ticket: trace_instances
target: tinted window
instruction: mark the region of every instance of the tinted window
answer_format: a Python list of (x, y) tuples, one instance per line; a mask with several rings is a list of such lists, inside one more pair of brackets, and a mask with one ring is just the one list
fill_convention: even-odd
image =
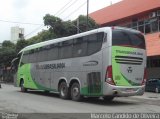
[(48, 52), (49, 46), (42, 46), (44, 47), (40, 47), (38, 51), (36, 57), (37, 55), (37, 62), (41, 62), (46, 61), (48, 56)]
[(73, 57), (77, 57), (86, 56), (87, 54), (87, 36), (83, 37), (82, 37), (75, 39), (74, 38), (73, 51)]
[(25, 51), (22, 57), (21, 64), (23, 65), (24, 64), (29, 63), (29, 52), (27, 51)]
[(46, 59), (50, 60), (54, 60), (58, 59), (58, 43), (54, 44), (52, 44), (50, 45), (50, 49), (48, 51), (48, 58)]
[(93, 34), (88, 36), (88, 48), (87, 46), (88, 50), (88, 55), (94, 54), (94, 53), (98, 52), (101, 48), (103, 40), (104, 34), (105, 33), (96, 33), (98, 34)]
[(72, 56), (72, 50), (73, 40), (67, 40), (69, 41), (64, 41), (60, 43), (59, 52), (59, 57), (60, 59), (67, 58), (71, 58)]
[(158, 24), (158, 18), (155, 18), (150, 20), (152, 32), (157, 32), (158, 30), (158, 26), (157, 28)]
[(96, 33), (98, 34), (94, 34), (86, 36), (73, 39), (61, 42), (54, 44), (49, 45), (34, 49), (35, 50), (31, 50), (25, 53), (25, 55), (23, 55), (22, 61), (25, 63), (41, 62), (46, 61), (61, 59), (76, 57), (80, 57), (89, 55), (93, 54), (97, 52), (101, 49), (102, 44), (104, 35), (104, 33)]
[(113, 45), (118, 46), (123, 46), (136, 47), (140, 48), (145, 49), (145, 43), (144, 36), (142, 34), (135, 32), (133, 32), (125, 30), (113, 30), (112, 35), (112, 45), (115, 46)]

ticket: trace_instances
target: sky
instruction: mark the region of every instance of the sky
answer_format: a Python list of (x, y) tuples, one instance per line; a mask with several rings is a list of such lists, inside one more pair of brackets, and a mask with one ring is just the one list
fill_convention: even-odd
[[(0, 43), (1, 43), (5, 40), (10, 40), (11, 38), (11, 27), (18, 26), (25, 29), (25, 34), (24, 32), (25, 39), (27, 39), (35, 35), (43, 29), (47, 29), (43, 24), (43, 17), (47, 14), (55, 15), (55, 16), (59, 17), (63, 20), (72, 20), (76, 19), (79, 15), (86, 15), (87, 1), (88, 0), (3, 0), (0, 5)], [(118, 2), (122, 0), (89, 0), (89, 13), (91, 13), (98, 10), (110, 5)]]

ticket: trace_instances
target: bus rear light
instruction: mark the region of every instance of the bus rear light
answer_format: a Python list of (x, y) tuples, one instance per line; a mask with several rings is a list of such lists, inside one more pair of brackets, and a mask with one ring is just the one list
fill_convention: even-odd
[(147, 74), (146, 69), (145, 67), (144, 72), (143, 80), (141, 84), (141, 85), (145, 85), (147, 78)]
[(115, 85), (114, 81), (112, 80), (114, 79), (109, 78), (105, 80), (107, 81), (106, 82), (112, 85)]
[(112, 85), (116, 85), (115, 84), (113, 80), (112, 70), (112, 66), (110, 66), (112, 65), (108, 66), (106, 71), (105, 80), (106, 82)]

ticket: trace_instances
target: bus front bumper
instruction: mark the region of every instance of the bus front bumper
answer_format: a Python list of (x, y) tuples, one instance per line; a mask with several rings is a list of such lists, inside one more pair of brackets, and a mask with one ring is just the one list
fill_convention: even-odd
[(107, 83), (104, 87), (103, 94), (105, 96), (110, 96), (121, 97), (134, 96), (139, 95), (143, 95), (145, 90), (145, 85), (141, 86), (134, 86), (130, 87), (124, 86), (116, 86), (108, 84)]

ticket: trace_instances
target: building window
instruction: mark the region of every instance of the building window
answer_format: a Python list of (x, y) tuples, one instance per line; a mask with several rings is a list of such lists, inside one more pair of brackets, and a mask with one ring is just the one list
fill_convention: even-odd
[(137, 29), (138, 25), (138, 22), (137, 21), (132, 23), (132, 28), (137, 30), (138, 28)]
[(151, 29), (152, 32), (157, 32), (158, 30), (158, 26), (157, 28), (158, 24), (158, 18), (153, 18), (155, 19), (150, 19)]
[(160, 18), (159, 16), (158, 27), (159, 32), (160, 30)]
[(151, 32), (151, 28), (149, 20), (145, 20), (145, 32), (143, 33), (147, 34), (145, 33), (150, 33)]
[(143, 20), (137, 21), (139, 20), (132, 20), (132, 22), (124, 25), (122, 26), (125, 27), (135, 29), (140, 31), (145, 34), (150, 33), (152, 33), (160, 31), (160, 15), (159, 17), (151, 18)]
[(144, 32), (144, 21), (139, 21), (138, 24), (138, 30), (142, 32), (143, 34)]
[(152, 59), (154, 58), (148, 58), (147, 63), (147, 67), (150, 68), (160, 67), (160, 59), (156, 58)]

